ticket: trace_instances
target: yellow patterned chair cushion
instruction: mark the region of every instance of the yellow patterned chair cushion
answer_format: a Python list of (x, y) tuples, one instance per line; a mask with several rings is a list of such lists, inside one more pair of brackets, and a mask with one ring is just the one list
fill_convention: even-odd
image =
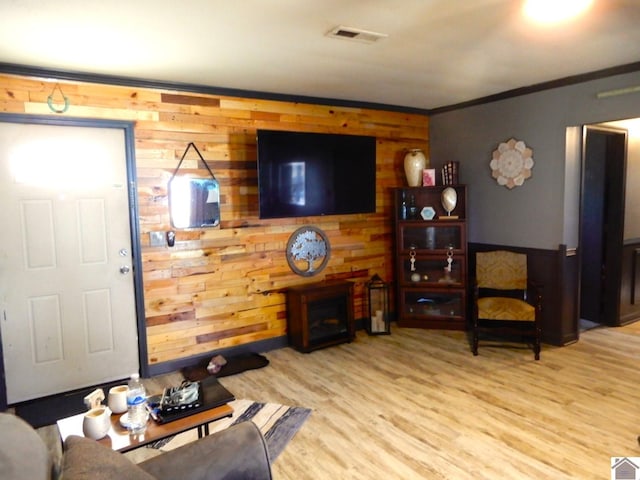
[(478, 312), (478, 318), (483, 319), (505, 320), (518, 321), (535, 321), (535, 308), (531, 305), (519, 299), (504, 297), (484, 297), (477, 300)]
[(527, 258), (525, 254), (516, 253), (502, 250), (501, 251), (479, 252), (476, 255), (476, 280), (479, 288), (504, 289), (519, 289), (523, 290), (527, 288)]
[[(476, 253), (476, 281), (473, 326), (472, 349), (473, 355), (478, 355), (480, 333), (490, 334), (493, 340), (498, 336), (520, 337), (527, 342), (532, 341), (535, 361), (540, 359), (541, 341), (540, 315), (542, 294), (540, 288), (528, 283), (527, 272), (527, 258), (526, 254), (503, 250)], [(532, 288), (534, 306), (527, 301), (527, 290)]]

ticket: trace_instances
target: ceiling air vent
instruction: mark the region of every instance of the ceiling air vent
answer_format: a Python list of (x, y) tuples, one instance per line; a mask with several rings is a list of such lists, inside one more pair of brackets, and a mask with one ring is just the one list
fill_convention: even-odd
[(353, 27), (337, 26), (327, 33), (327, 36), (331, 37), (356, 41), (367, 43), (372, 43), (385, 38), (389, 35), (386, 34), (370, 31), (354, 28)]

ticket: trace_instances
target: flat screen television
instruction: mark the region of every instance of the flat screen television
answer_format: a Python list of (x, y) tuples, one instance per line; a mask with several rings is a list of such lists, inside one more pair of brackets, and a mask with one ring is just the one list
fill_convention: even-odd
[(355, 135), (310, 133), (266, 130), (257, 130), (259, 201), (259, 215), (261, 219), (343, 214), (370, 213), (376, 211), (376, 137)]

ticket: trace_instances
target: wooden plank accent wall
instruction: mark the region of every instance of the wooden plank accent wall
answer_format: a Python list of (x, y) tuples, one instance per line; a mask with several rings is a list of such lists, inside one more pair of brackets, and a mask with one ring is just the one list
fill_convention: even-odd
[[(391, 200), (391, 188), (405, 184), (402, 161), (405, 148), (421, 148), (428, 152), (428, 116), (419, 114), (259, 99), (229, 97), (167, 90), (65, 81), (60, 81), (61, 88), (70, 101), (67, 117), (127, 120), (135, 122), (135, 151), (138, 183), (139, 219), (142, 250), (144, 296), (149, 365), (186, 358), (221, 349), (286, 335), (286, 287), (328, 279), (352, 279), (355, 284), (355, 319), (365, 316), (365, 283), (375, 272), (388, 282), (393, 281)], [(258, 216), (256, 131), (262, 129), (371, 135), (377, 137), (377, 208), (375, 214), (262, 220)], [(196, 144), (221, 184), (221, 224), (219, 228), (177, 231), (175, 247), (150, 247), (149, 232), (171, 230), (167, 194), (167, 183), (189, 141)], [(331, 243), (332, 253), (329, 264), (321, 274), (310, 278), (298, 276), (289, 269), (285, 256), (286, 243), (292, 232), (304, 224), (313, 224), (325, 231)], [(0, 112), (52, 115), (46, 103), (57, 81), (0, 74)], [(187, 155), (183, 167), (197, 169), (196, 156)]]

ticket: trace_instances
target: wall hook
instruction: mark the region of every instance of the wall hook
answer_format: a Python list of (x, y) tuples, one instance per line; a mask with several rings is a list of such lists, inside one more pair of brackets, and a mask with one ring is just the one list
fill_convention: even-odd
[[(60, 86), (56, 83), (51, 93), (47, 98), (47, 103), (51, 111), (58, 113), (64, 113), (68, 110), (70, 103), (68, 97), (65, 96)], [(64, 101), (64, 107), (60, 108), (56, 108), (53, 103), (53, 97), (56, 91), (58, 90)]]

